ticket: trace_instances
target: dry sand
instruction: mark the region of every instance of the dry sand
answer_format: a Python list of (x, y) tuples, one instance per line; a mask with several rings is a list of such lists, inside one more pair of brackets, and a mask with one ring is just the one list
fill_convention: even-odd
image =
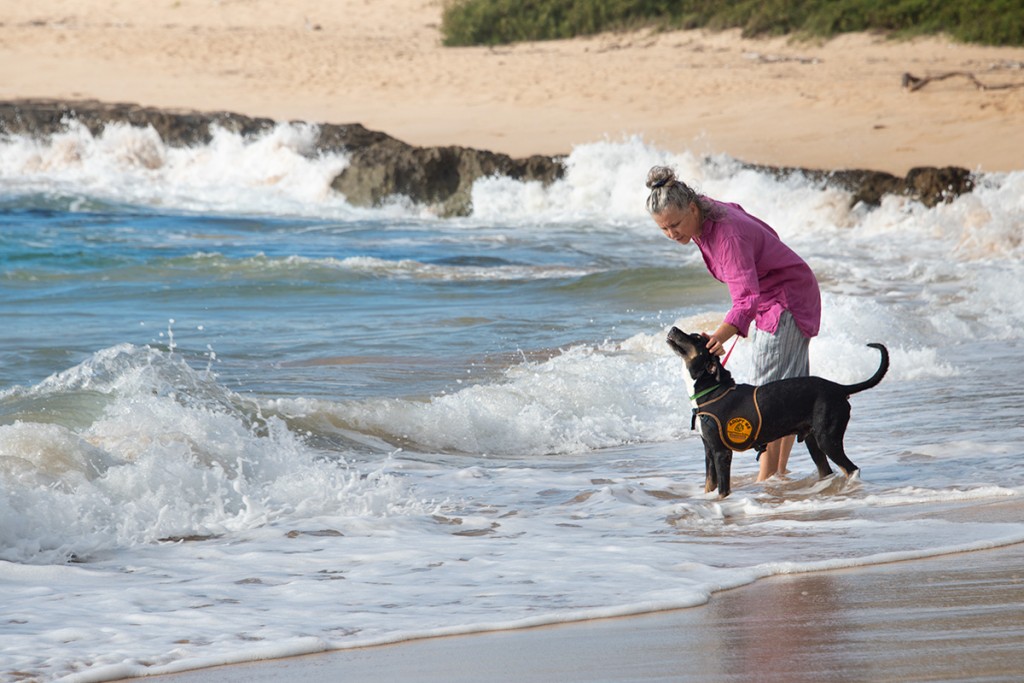
[(142, 2), (127, 0), (0, 0), (0, 99), (35, 97), (133, 102), (149, 106), (234, 111), (251, 115), (334, 123), (358, 122), (417, 145), (463, 145), (518, 155), (568, 153), (575, 145), (636, 134), (665, 150), (728, 154), (750, 162), (818, 168), (866, 168), (901, 173), (916, 165), (955, 165), (990, 171), (1024, 169), (1024, 87), (982, 91), (962, 77), (932, 83), (912, 94), (900, 86), (904, 71), (920, 76), (966, 70), (986, 84), (1024, 84), (1024, 49), (966, 46), (935, 38), (896, 43), (877, 36), (850, 35), (821, 44), (785, 40), (742, 40), (737, 32), (644, 32), (495, 48), (442, 48), (440, 42), (441, 0), (157, 0)]
[[(876, 36), (852, 35), (819, 44), (780, 39), (749, 41), (732, 32), (636, 33), (506, 47), (445, 49), (439, 45), (440, 0), (32, 0), (0, 0), (0, 99), (35, 98), (116, 100), (158, 107), (234, 111), (255, 116), (365, 125), (419, 145), (463, 145), (520, 155), (567, 153), (577, 144), (638, 134), (664, 150), (724, 153), (751, 162), (819, 168), (867, 168), (901, 173), (917, 165), (955, 165), (990, 171), (1024, 170), (1024, 88), (981, 90), (962, 77), (939, 81), (911, 94), (901, 87), (901, 75), (969, 71), (985, 84), (1024, 84), (1024, 49), (966, 46), (935, 38), (895, 43)], [(1024, 670), (1024, 545), (866, 569), (779, 578), (714, 596), (706, 607), (643, 617), (413, 643), (183, 674), (167, 681), (540, 681), (664, 680), (745, 681), (1022, 680)]]

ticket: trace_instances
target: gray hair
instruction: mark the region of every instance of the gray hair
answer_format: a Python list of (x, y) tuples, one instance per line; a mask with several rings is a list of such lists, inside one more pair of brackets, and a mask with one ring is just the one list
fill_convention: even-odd
[(651, 191), (646, 202), (647, 211), (652, 215), (660, 214), (670, 208), (682, 209), (688, 207), (691, 202), (695, 203), (699, 208), (702, 220), (706, 218), (718, 219), (722, 217), (722, 211), (712, 200), (676, 178), (675, 172), (672, 168), (665, 166), (653, 166), (647, 176), (646, 185)]

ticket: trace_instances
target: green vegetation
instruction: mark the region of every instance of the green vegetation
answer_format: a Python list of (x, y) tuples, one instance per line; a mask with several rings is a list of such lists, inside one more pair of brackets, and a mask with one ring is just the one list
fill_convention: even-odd
[(744, 37), (794, 34), (803, 37), (831, 37), (842, 32), (881, 31), (900, 37), (944, 33), (962, 42), (1009, 46), (1024, 46), (1024, 0), (593, 0), (451, 0), (443, 12), (442, 32), (446, 46), (507, 44), (519, 41), (560, 39), (603, 32), (647, 27), (664, 30), (702, 28), (717, 30), (741, 27)]

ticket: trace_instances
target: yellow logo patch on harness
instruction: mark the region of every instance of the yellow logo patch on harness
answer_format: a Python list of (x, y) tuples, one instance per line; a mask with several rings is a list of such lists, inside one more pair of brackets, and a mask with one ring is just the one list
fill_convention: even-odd
[(745, 443), (751, 436), (753, 429), (751, 422), (744, 418), (740, 417), (736, 417), (728, 421), (726, 428), (726, 434), (729, 440), (737, 444)]
[(757, 399), (757, 387), (749, 385), (736, 385), (727, 389), (724, 393), (697, 406), (694, 415), (702, 418), (702, 434), (706, 439), (710, 435), (708, 430), (715, 429), (720, 443), (733, 451), (743, 451), (755, 446), (760, 435), (762, 420)]

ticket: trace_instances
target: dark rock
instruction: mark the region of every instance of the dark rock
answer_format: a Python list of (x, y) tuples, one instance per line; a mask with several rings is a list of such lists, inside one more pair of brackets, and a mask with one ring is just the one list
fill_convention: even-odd
[(878, 206), (883, 196), (890, 194), (898, 194), (902, 192), (903, 179), (889, 173), (877, 171), (849, 169), (827, 173), (820, 172), (820, 180), (827, 185), (840, 187), (851, 193), (851, 206), (861, 202), (869, 206)]
[[(465, 215), (471, 212), (471, 188), (478, 178), (496, 175), (548, 184), (564, 176), (565, 169), (562, 157), (535, 156), (519, 159), (492, 152), (462, 147), (414, 147), (381, 132), (371, 131), (358, 124), (319, 124), (316, 152), (344, 152), (351, 159), (348, 167), (335, 178), (331, 186), (355, 206), (376, 206), (396, 195), (430, 206), (442, 216)], [(44, 138), (66, 130), (68, 121), (75, 119), (98, 136), (108, 123), (121, 123), (139, 127), (152, 126), (167, 146), (192, 146), (210, 143), (213, 125), (244, 136), (254, 136), (272, 129), (278, 123), (268, 118), (253, 118), (229, 112), (203, 112), (156, 109), (131, 104), (90, 101), (20, 100), (0, 102), (0, 135), (20, 134)], [(839, 187), (851, 193), (851, 204), (878, 205), (886, 194), (906, 195), (930, 207), (973, 190), (973, 176), (966, 168), (914, 168), (903, 178), (884, 172), (857, 169), (830, 171), (742, 164), (783, 178), (797, 173), (824, 186)]]
[(531, 180), (549, 184), (563, 175), (564, 169), (559, 159), (539, 156), (517, 159), (501, 154), (461, 147), (414, 147), (393, 139), (350, 150), (350, 165), (332, 182), (332, 187), (344, 195), (351, 204), (365, 206), (378, 205), (387, 198), (397, 195), (407, 197), (417, 203), (434, 207), (443, 216), (468, 215), (471, 211), (471, 188), (478, 178), (498, 175), (520, 180)]
[(99, 135), (108, 123), (121, 123), (139, 127), (152, 126), (166, 144), (173, 146), (191, 146), (209, 143), (212, 137), (209, 129), (215, 125), (232, 132), (248, 136), (256, 135), (276, 126), (274, 120), (262, 118), (256, 119), (228, 112), (211, 112), (179, 111), (140, 107), (133, 104), (89, 101), (18, 100), (0, 102), (0, 134), (22, 134), (34, 137), (46, 137), (65, 131), (69, 120), (77, 120), (95, 136)]
[(960, 195), (970, 193), (974, 187), (974, 181), (972, 173), (965, 168), (947, 166), (942, 168), (928, 167), (920, 167), (912, 168), (908, 173), (905, 180), (907, 189), (906, 193), (930, 207), (942, 202), (947, 202)]
[(824, 186), (838, 187), (851, 193), (851, 206), (861, 203), (873, 207), (878, 206), (885, 195), (903, 195), (918, 201), (930, 208), (942, 202), (948, 202), (960, 195), (969, 193), (973, 190), (974, 182), (972, 173), (966, 169), (958, 167), (920, 167), (911, 169), (904, 178), (886, 172), (858, 169), (848, 169), (831, 171), (743, 164), (744, 167), (751, 168), (783, 178), (797, 173)]

